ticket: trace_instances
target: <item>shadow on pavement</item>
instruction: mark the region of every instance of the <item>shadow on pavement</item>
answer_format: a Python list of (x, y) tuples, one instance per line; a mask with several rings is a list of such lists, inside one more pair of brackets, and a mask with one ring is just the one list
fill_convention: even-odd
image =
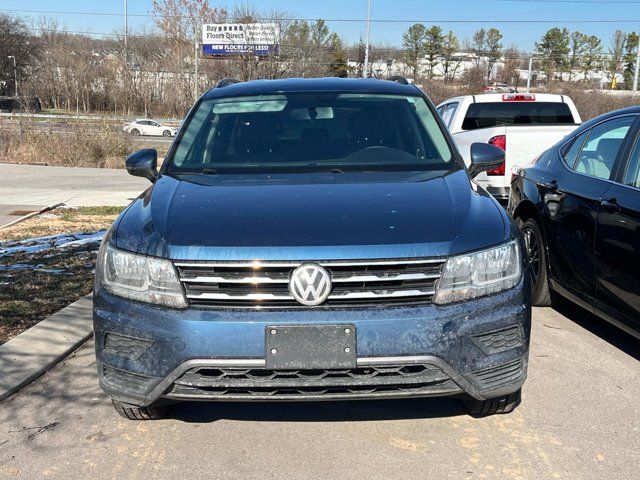
[(401, 420), (448, 417), (467, 414), (460, 401), (454, 398), (416, 398), (414, 399), (319, 402), (311, 402), (235, 403), (213, 402), (185, 402), (174, 405), (169, 414), (170, 418), (190, 423), (205, 423), (223, 419), (244, 421), (277, 422), (327, 422)]
[(640, 341), (631, 335), (579, 306), (563, 298), (554, 299), (553, 308), (559, 313), (575, 323), (601, 338), (633, 358), (640, 361)]

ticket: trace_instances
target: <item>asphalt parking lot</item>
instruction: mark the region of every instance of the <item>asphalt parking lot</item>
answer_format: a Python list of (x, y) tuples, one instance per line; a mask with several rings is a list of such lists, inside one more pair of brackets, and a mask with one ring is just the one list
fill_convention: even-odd
[(458, 402), (446, 399), (292, 404), (208, 404), (186, 403), (175, 408), (167, 420), (137, 423), (119, 418), (97, 384), (91, 341), (54, 369), (0, 405), (0, 478), (150, 478), (301, 478), (464, 478), (545, 479), (549, 478), (612, 479), (638, 478), (640, 439), (640, 343), (575, 306), (561, 304), (560, 310), (535, 309), (529, 376), (524, 388), (523, 403), (513, 414), (479, 419), (466, 415)]

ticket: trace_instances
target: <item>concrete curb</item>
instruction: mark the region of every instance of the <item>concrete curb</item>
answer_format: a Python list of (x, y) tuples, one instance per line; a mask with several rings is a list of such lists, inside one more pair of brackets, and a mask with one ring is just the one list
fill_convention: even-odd
[(43, 374), (50, 369), (89, 339), (93, 335), (92, 313), (93, 301), (91, 295), (87, 295), (69, 306), (48, 317), (29, 329), (4, 344), (0, 346), (0, 400), (3, 400)]

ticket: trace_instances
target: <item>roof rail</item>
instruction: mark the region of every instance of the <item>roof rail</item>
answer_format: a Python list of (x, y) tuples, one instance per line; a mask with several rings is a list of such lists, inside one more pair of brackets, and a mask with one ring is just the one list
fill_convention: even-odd
[(396, 75), (397, 76), (392, 76), (387, 79), (388, 81), (392, 81), (403, 85), (407, 85), (411, 84), (409, 82), (404, 76)]
[(220, 80), (216, 86), (216, 88), (220, 88), (225, 87), (232, 84), (241, 83), (241, 81), (237, 79), (229, 77), (226, 77), (221, 80)]

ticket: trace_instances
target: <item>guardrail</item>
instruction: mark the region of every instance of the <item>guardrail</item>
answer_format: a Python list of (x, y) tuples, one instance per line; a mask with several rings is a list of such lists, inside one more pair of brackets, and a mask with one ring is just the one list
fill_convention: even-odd
[[(71, 121), (85, 121), (102, 122), (117, 123), (121, 124), (130, 122), (141, 117), (128, 117), (105, 115), (84, 115), (62, 114), (29, 113), (10, 112), (12, 113), (0, 113), (0, 118), (35, 120), (33, 121), (42, 120)], [(154, 120), (167, 125), (178, 125), (183, 120), (174, 118), (162, 119), (153, 118)]]

